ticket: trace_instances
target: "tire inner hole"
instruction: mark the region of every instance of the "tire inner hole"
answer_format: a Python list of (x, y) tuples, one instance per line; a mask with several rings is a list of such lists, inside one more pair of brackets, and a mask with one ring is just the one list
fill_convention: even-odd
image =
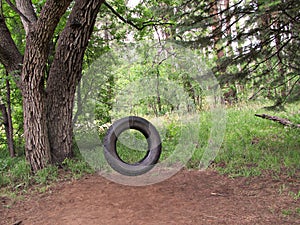
[(116, 145), (116, 150), (119, 157), (122, 161), (128, 164), (133, 164), (137, 163), (141, 161), (147, 156), (148, 150), (148, 143), (146, 138), (140, 131), (133, 129), (129, 129), (124, 131), (119, 135)]

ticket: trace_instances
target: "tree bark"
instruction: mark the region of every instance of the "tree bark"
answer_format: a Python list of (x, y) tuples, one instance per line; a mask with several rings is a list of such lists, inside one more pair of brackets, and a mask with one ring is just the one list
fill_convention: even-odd
[(218, 59), (222, 58), (224, 55), (224, 54), (223, 50), (218, 47), (220, 46), (219, 42), (221, 38), (222, 34), (222, 27), (220, 15), (219, 10), (218, 4), (219, 6), (219, 0), (217, 0), (213, 2), (212, 11), (213, 19), (212, 30), (214, 43), (213, 41), (213, 47), (217, 54)]
[(72, 124), (73, 107), (76, 88), (81, 77), (83, 57), (95, 24), (96, 18), (103, 0), (78, 0), (74, 5), (65, 28), (61, 34), (58, 41), (58, 45), (54, 59), (52, 64), (47, 82), (47, 114), (49, 141), (50, 143), (53, 162), (58, 163), (62, 163), (65, 158), (73, 156), (72, 155), (73, 123)]
[(22, 19), (23, 26), (26, 31), (26, 44), (24, 58), (19, 52), (13, 40), (5, 23), (4, 17), (0, 15), (0, 62), (3, 63), (8, 72), (21, 76), (19, 83), (23, 98), (24, 128), (25, 148), (26, 158), (29, 162), (33, 172), (43, 168), (49, 163), (60, 163), (67, 157), (72, 155), (72, 114), (76, 87), (81, 77), (82, 65), (85, 50), (88, 44), (100, 7), (104, 0), (76, 0), (73, 6), (65, 28), (61, 33), (57, 44), (53, 62), (51, 64), (48, 76), (46, 81), (46, 66), (48, 61), (50, 43), (53, 37), (54, 32), (62, 16), (66, 11), (72, 0), (47, 0), (37, 18), (30, 0), (16, 0), (17, 12)]
[(71, 1), (60, 1), (50, 0), (45, 3), (38, 20), (30, 26), (26, 39), (26, 46), (21, 80), (22, 84), (23, 107), (24, 115), (24, 126), (25, 148), (26, 158), (30, 163), (32, 171), (34, 172), (45, 167), (51, 161), (50, 150), (50, 145), (48, 137), (46, 106), (45, 100), (46, 96), (44, 84), (44, 78), (46, 71), (46, 63), (48, 59), (49, 43), (53, 35), (55, 29), (61, 17), (65, 12)]
[(25, 30), (25, 33), (28, 34), (31, 23), (35, 23), (37, 21), (37, 17), (32, 4), (31, 0), (16, 0), (16, 6), (22, 15), (20, 18), (21, 18), (22, 23)]
[(300, 124), (295, 124), (290, 121), (290, 120), (284, 118), (276, 117), (278, 116), (273, 116), (265, 114), (255, 114), (255, 116), (270, 120), (277, 122), (285, 126), (289, 126), (295, 128), (300, 128)]
[(5, 104), (0, 104), (0, 110), (2, 114), (3, 124), (5, 128), (5, 132), (7, 141), (7, 143), (9, 151), (11, 157), (15, 157), (15, 154), (13, 146), (13, 140), (10, 134), (12, 133), (10, 133), (9, 118), (8, 113)]
[(14, 141), (13, 136), (13, 128), (12, 119), (11, 102), (11, 93), (10, 82), (8, 76), (9, 75), (7, 71), (6, 72), (6, 94), (7, 112), (7, 132), (6, 137), (7, 135), (7, 141), (8, 147), (10, 154), (11, 157), (15, 157)]
[[(15, 44), (12, 38), (9, 30), (7, 26), (6, 25), (4, 17), (0, 14), (0, 61), (4, 66), (6, 70), (9, 74), (15, 75), (19, 77), (21, 73), (21, 66), (23, 59), (22, 55), (21, 54)], [(19, 86), (19, 83), (17, 79), (17, 83)]]

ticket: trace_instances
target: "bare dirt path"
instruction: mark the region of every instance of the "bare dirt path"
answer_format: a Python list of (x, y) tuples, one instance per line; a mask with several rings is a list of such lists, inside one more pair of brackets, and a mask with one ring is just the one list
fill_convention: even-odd
[(300, 200), (292, 196), (290, 191), (298, 192), (300, 188), (300, 181), (295, 179), (282, 179), (278, 180), (266, 177), (262, 178), (230, 178), (212, 171), (190, 171), (184, 170), (170, 179), (158, 184), (141, 187), (135, 187), (125, 186), (113, 183), (97, 175), (85, 176), (79, 180), (62, 182), (54, 186), (47, 193), (39, 194), (31, 194), (14, 204), (10, 208), (4, 207), (10, 200), (2, 197), (0, 211), (1, 219), (0, 224), (45, 225), (43, 224), (75, 225), (122, 225), (131, 224), (135, 225), (182, 224), (280, 224), (300, 224), (300, 211)]

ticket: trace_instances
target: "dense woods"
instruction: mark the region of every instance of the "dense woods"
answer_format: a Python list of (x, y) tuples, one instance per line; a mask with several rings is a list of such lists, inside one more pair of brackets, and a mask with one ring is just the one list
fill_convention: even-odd
[[(195, 0), (142, 0), (136, 5), (127, 4), (123, 1), (100, 1), (94, 0), (58, 1), (2, 0), (0, 10), (0, 73), (1, 83), (0, 102), (2, 118), (1, 148), (9, 149), (11, 157), (24, 151), (33, 172), (40, 170), (50, 163), (59, 165), (67, 158), (73, 156), (73, 123), (80, 111), (73, 113), (76, 94), (85, 85), (79, 82), (91, 63), (110, 50), (112, 45), (145, 40), (169, 40), (180, 46), (192, 49), (205, 59), (220, 83), (224, 94), (224, 101), (228, 104), (257, 99), (270, 99), (275, 107), (280, 108), (286, 103), (300, 101), (300, 49), (300, 2), (296, 0), (216, 0), (203, 1)], [(105, 123), (110, 122), (111, 103), (115, 97), (114, 90), (122, 87), (122, 80), (126, 79), (122, 73), (108, 73), (94, 74), (106, 83), (99, 88), (96, 112), (98, 119)], [(176, 80), (189, 94), (191, 100), (202, 109), (202, 93), (187, 76), (176, 74)], [(142, 107), (150, 109), (154, 116), (163, 115), (172, 106), (156, 97), (143, 103)], [(170, 79), (167, 68), (163, 68), (159, 76)], [(138, 77), (144, 75), (137, 69), (132, 76)]]

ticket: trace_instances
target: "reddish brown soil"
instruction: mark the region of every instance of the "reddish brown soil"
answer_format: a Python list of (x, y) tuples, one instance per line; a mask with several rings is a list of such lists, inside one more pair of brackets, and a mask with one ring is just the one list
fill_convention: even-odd
[(131, 224), (135, 225), (182, 224), (290, 224), (300, 224), (300, 204), (300, 200), (291, 195), (291, 191), (298, 192), (300, 188), (300, 181), (295, 179), (275, 179), (270, 177), (250, 178), (230, 178), (212, 171), (190, 171), (184, 170), (168, 180), (158, 184), (141, 187), (125, 186), (113, 183), (97, 175), (91, 175), (77, 180), (60, 182), (44, 194), (29, 194), (23, 199), (7, 207), (11, 203), (9, 199), (2, 197), (0, 206), (1, 224), (43, 225), (47, 224), (72, 225), (92, 225), (96, 224), (111, 225), (122, 225)]

